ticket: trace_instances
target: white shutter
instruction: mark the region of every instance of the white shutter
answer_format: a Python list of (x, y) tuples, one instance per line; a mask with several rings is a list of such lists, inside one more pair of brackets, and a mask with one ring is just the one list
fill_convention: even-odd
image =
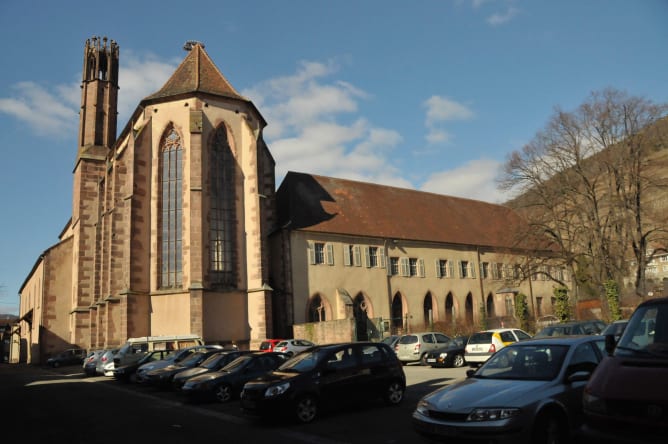
[(424, 259), (420, 258), (417, 264), (418, 268), (417, 272), (419, 277), (425, 277), (425, 270)]
[(436, 258), (435, 263), (435, 269), (436, 277), (441, 278), (440, 260)]
[(471, 278), (476, 278), (476, 268), (475, 263), (471, 261), (469, 264), (470, 264), (470, 272)]
[(461, 261), (457, 261), (457, 265), (459, 277), (462, 278), (463, 278), (462, 271), (462, 265)]
[(403, 256), (400, 260), (401, 275), (404, 276), (409, 276), (410, 274), (410, 269), (409, 262), (408, 258), (404, 257)]
[(453, 278), (454, 276), (454, 263), (450, 260), (447, 261), (448, 269), (448, 276), (449, 278)]
[(361, 266), (361, 256), (360, 247), (359, 245), (355, 245), (353, 249), (353, 264), (356, 266)]
[(370, 266), (370, 256), (369, 247), (365, 246), (363, 248), (364, 253), (365, 267), (369, 268)]
[(378, 250), (378, 252), (380, 268), (385, 268), (386, 266), (386, 260), (385, 251), (384, 247), (380, 247)]
[(347, 266), (351, 266), (351, 260), (352, 262), (351, 253), (351, 246), (349, 245), (345, 245), (343, 249), (344, 255), (344, 265)]
[(326, 244), (326, 261), (328, 265), (334, 265), (334, 261), (333, 246), (332, 244)]
[(315, 252), (313, 242), (310, 242), (309, 240), (307, 248), (309, 264), (315, 264)]

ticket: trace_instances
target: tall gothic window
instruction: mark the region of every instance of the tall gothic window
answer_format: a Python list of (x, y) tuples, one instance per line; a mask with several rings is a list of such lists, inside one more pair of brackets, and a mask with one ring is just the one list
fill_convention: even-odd
[(233, 285), (235, 281), (236, 243), (235, 182), (235, 161), (229, 145), (225, 125), (217, 129), (210, 152), (210, 215), (209, 219), (210, 227), (209, 239), (210, 245), (210, 279), (213, 284)]
[(182, 286), (182, 179), (183, 175), (182, 156), (183, 152), (181, 139), (177, 132), (173, 129), (168, 129), (161, 145), (160, 162), (160, 187), (161, 193), (160, 200), (161, 214), (160, 243), (161, 247), (160, 258), (160, 285), (163, 289)]

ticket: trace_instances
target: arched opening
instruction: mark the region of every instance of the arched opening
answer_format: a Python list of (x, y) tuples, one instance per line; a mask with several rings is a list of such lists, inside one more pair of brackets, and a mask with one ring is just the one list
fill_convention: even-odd
[(486, 304), (487, 317), (490, 318), (496, 317), (494, 301), (493, 295), (491, 293), (487, 295)]
[(474, 322), (473, 311), (473, 301), (472, 294), (470, 293), (466, 296), (465, 303), (465, 310), (466, 322), (468, 326), (473, 326)]
[(423, 306), (424, 322), (425, 328), (431, 330), (434, 322), (434, 316), (432, 295), (428, 292), (424, 297)]
[(322, 322), (327, 320), (325, 303), (319, 294), (317, 294), (311, 298), (309, 305), (307, 318), (308, 322)]
[(402, 333), (403, 329), (403, 321), (404, 323), (403, 314), (403, 303), (402, 298), (400, 293), (396, 293), (393, 298), (392, 304), (391, 315), (392, 334)]
[(363, 294), (359, 292), (353, 300), (353, 314), (355, 321), (355, 327), (356, 339), (359, 341), (368, 341), (370, 332), (368, 327), (369, 321), (367, 312), (368, 304)]
[(445, 299), (445, 319), (446, 325), (453, 327), (453, 332), (455, 329), (455, 321), (456, 317), (455, 314), (454, 299), (452, 293), (449, 292)]

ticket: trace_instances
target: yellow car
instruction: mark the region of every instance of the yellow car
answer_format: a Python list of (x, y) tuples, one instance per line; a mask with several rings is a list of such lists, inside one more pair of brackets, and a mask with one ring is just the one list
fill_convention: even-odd
[(495, 352), (512, 343), (531, 338), (531, 336), (523, 330), (514, 328), (502, 328), (487, 330), (472, 334), (467, 342), (465, 353), (465, 360), (471, 367), (475, 367), (479, 366), (492, 356)]

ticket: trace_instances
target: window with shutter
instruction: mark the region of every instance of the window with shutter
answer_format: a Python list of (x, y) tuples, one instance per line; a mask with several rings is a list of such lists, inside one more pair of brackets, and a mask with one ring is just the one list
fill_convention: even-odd
[(328, 265), (334, 265), (334, 260), (333, 245), (331, 244), (326, 244), (326, 260)]

